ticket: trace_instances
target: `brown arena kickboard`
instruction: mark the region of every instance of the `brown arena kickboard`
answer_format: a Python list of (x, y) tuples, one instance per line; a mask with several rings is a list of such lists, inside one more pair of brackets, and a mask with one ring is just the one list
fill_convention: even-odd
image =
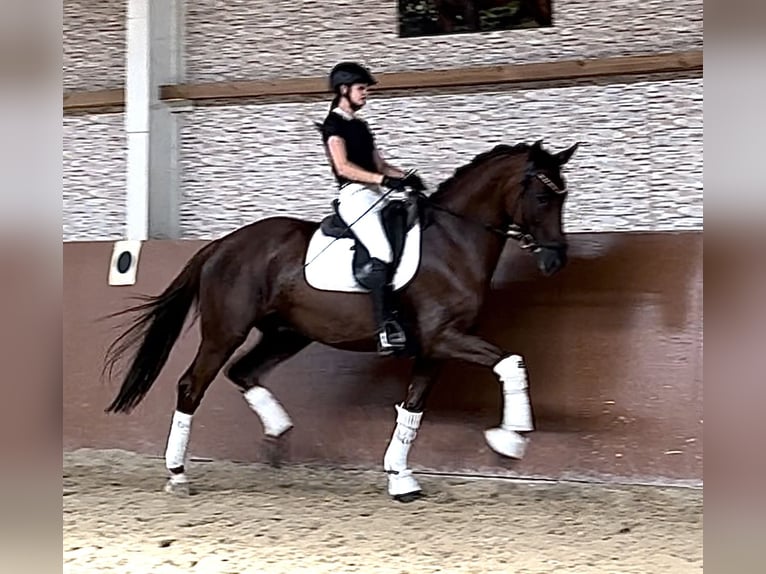
[[(570, 235), (570, 266), (556, 278), (540, 278), (531, 259), (510, 242), (501, 259), (479, 329), (492, 341), (524, 356), (529, 372), (530, 391), (537, 429), (522, 462), (503, 459), (489, 450), (481, 432), (500, 421), (500, 386), (490, 372), (457, 363), (446, 370), (434, 390), (409, 460), (413, 469), (483, 475), (699, 485), (702, 481), (702, 232), (681, 233), (607, 233)], [(185, 332), (161, 376), (143, 403), (130, 415), (107, 415), (102, 411), (117, 391), (117, 383), (103, 385), (99, 378), (104, 349), (117, 332), (113, 322), (96, 319), (128, 305), (130, 295), (160, 292), (204, 241), (150, 241), (143, 244), (136, 286), (109, 287), (107, 280), (111, 242), (64, 243), (64, 450), (82, 447), (115, 448), (162, 456), (175, 403), (175, 383), (193, 357), (198, 340), (196, 326)], [(409, 361), (339, 351), (315, 344), (277, 369), (265, 382), (286, 408), (296, 425), (287, 438), (286, 463), (316, 463), (382, 469), (382, 458), (396, 417), (393, 405), (404, 398)], [(194, 420), (189, 447), (190, 457), (263, 461), (260, 423), (233, 385), (219, 374)], [(157, 477), (164, 476), (164, 464), (158, 460)]]

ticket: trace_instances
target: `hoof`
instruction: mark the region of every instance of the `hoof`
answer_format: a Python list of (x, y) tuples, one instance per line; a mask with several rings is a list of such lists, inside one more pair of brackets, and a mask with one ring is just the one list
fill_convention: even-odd
[(180, 497), (187, 497), (191, 495), (191, 491), (188, 482), (175, 482), (168, 480), (164, 488), (164, 492)]
[(288, 450), (285, 438), (290, 429), (289, 429), (278, 436), (265, 436), (262, 442), (262, 453), (265, 460), (269, 465), (275, 468), (281, 468), (283, 461), (288, 457), (286, 457)]
[(267, 438), (263, 440), (262, 451), (264, 458), (269, 465), (274, 468), (281, 468), (284, 457), (284, 447), (279, 439)]
[(388, 492), (391, 497), (400, 502), (411, 502), (416, 499), (421, 495), (421, 489), (419, 484), (413, 476), (411, 470), (407, 469), (402, 471), (387, 471), (388, 479)]
[(425, 497), (421, 490), (412, 492), (393, 496), (394, 500), (401, 503), (410, 503)]
[(486, 443), (496, 452), (509, 458), (522, 459), (525, 453), (528, 441), (525, 437), (514, 431), (498, 427), (489, 429), (484, 432)]

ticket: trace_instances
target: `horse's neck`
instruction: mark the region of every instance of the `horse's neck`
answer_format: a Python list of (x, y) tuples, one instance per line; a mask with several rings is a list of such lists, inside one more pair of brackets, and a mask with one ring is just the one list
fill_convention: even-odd
[(506, 220), (504, 184), (508, 178), (508, 158), (499, 157), (489, 161), (484, 164), (476, 166), (471, 170), (461, 175), (444, 194), (438, 202), (448, 209), (467, 218), (497, 227), (502, 227)]
[(484, 284), (488, 283), (496, 267), (505, 242), (504, 237), (485, 228), (485, 224), (500, 230), (506, 222), (504, 183), (509, 170), (507, 161), (492, 161), (491, 165), (479, 166), (461, 176), (439, 199), (438, 203), (461, 217), (447, 217), (443, 219), (444, 230), (450, 237), (450, 243), (460, 251), (461, 261), (460, 272), (469, 275), (474, 280)]

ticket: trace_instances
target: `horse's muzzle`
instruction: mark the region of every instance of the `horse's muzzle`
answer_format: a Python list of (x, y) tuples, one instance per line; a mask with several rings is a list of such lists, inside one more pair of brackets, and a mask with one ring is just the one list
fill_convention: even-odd
[(539, 269), (544, 275), (549, 276), (554, 274), (561, 270), (566, 265), (568, 260), (567, 253), (567, 245), (560, 245), (558, 246), (551, 246), (539, 247), (535, 252)]

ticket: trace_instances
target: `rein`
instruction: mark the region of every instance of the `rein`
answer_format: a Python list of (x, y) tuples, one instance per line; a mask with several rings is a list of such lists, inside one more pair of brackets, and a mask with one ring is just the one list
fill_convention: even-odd
[[(438, 211), (442, 211), (471, 224), (482, 228), (486, 231), (493, 233), (507, 239), (513, 239), (518, 241), (521, 249), (529, 249), (538, 250), (540, 246), (534, 236), (523, 229), (521, 225), (511, 222), (504, 230), (493, 225), (475, 220), (459, 213), (453, 211), (439, 204), (432, 202), (429, 197), (421, 193), (415, 193), (416, 197)], [(522, 191), (517, 201), (517, 206), (528, 189), (528, 181), (529, 177), (537, 177), (540, 181), (554, 192), (559, 194), (563, 193), (548, 177), (543, 174), (534, 172), (530, 169), (525, 178)]]
[[(520, 226), (514, 223), (510, 224), (506, 229), (502, 229), (490, 224), (478, 221), (453, 211), (439, 204), (432, 202), (425, 196), (420, 196), (423, 201), (436, 210), (442, 211), (471, 224), (480, 227), (489, 232), (500, 236), (506, 239), (510, 238), (519, 240), (521, 242), (523, 240), (535, 242), (531, 235), (523, 233)], [(522, 248), (530, 248), (532, 244), (526, 245), (522, 243)]]

